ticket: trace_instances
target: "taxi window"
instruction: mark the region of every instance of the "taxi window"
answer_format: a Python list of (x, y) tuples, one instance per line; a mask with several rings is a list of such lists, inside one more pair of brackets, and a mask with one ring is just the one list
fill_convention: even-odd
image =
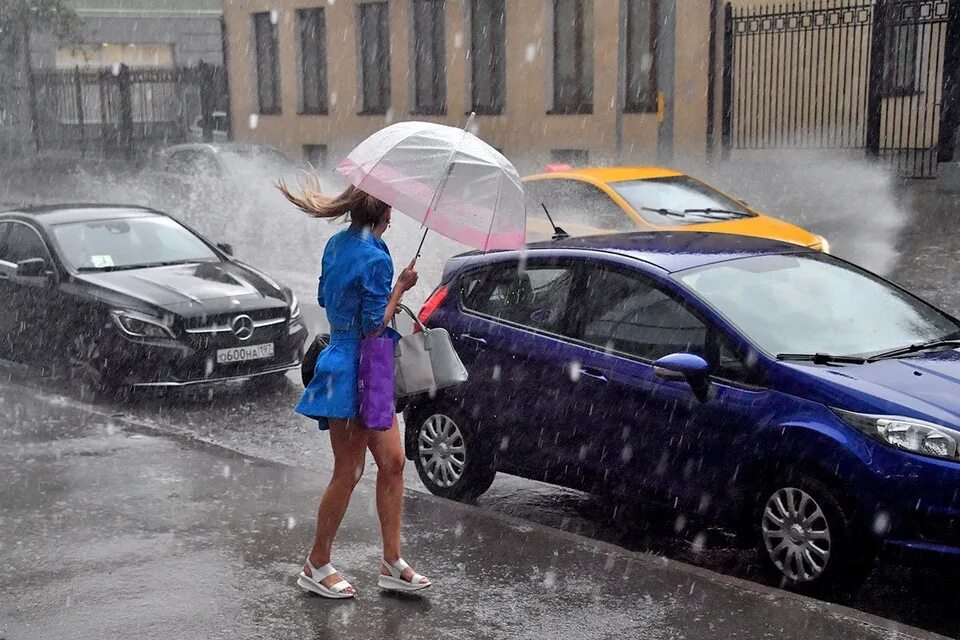
[(563, 179), (544, 179), (526, 182), (524, 186), (526, 195), (528, 217), (543, 216), (541, 204), (545, 205), (555, 221), (561, 226), (564, 221), (612, 231), (636, 231), (637, 227), (633, 220), (605, 193), (594, 185), (577, 180)]

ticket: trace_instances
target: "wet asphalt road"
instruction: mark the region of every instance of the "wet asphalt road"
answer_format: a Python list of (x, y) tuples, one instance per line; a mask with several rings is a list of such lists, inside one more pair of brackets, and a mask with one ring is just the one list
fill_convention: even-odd
[(160, 432), (138, 421), (119, 419), (70, 401), (0, 384), (0, 439), (0, 505), (0, 636), (8, 640), (221, 638), (235, 640), (270, 638), (427, 638), (515, 640), (739, 638), (901, 640), (941, 637), (844, 608), (723, 576), (647, 554), (641, 554), (492, 512), (413, 492), (405, 500), (404, 555), (435, 581), (433, 587), (414, 597), (382, 593), (374, 587), (380, 549), (371, 477), (361, 479), (335, 546), (335, 562), (360, 593), (355, 600), (334, 602), (306, 594), (294, 585), (299, 561), (313, 534), (312, 514), (324, 479), (323, 471), (290, 467)]
[[(678, 514), (645, 506), (614, 503), (594, 497), (500, 474), (490, 491), (476, 502), (484, 508), (636, 550), (648, 550), (664, 556), (748, 580), (763, 582), (752, 551), (737, 548), (728, 532), (707, 528), (697, 522), (685, 522)], [(103, 411), (131, 416), (172, 433), (183, 432), (245, 453), (306, 468), (329, 468), (331, 460), (325, 436), (317, 434), (314, 424), (290, 412), (301, 387), (292, 374), (286, 387), (258, 396), (241, 384), (177, 396), (174, 402), (168, 397), (141, 394), (130, 401), (98, 407)], [(932, 194), (921, 186), (900, 193), (900, 206), (911, 215), (897, 236), (897, 257), (890, 278), (956, 314), (960, 314), (960, 297), (955, 284), (960, 278), (960, 234), (956, 233), (955, 215), (960, 199)], [(884, 566), (875, 571), (863, 588), (845, 604), (857, 609), (952, 637), (960, 637), (960, 590), (945, 587), (945, 572), (930, 569)], [(306, 318), (314, 326), (322, 326), (318, 308), (308, 302), (309, 277), (300, 289)], [(65, 390), (37, 381), (20, 379), (19, 384), (36, 385), (55, 398)], [(407, 469), (408, 487), (424, 491), (411, 464)], [(830, 221), (813, 230), (830, 235)], [(948, 572), (946, 584), (954, 584), (953, 572)]]

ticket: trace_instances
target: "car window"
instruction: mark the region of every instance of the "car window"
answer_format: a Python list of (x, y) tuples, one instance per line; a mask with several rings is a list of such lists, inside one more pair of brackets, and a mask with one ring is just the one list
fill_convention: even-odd
[(587, 274), (584, 292), (578, 306), (578, 339), (611, 352), (617, 352), (647, 360), (655, 360), (671, 353), (684, 352), (695, 353), (706, 357), (707, 326), (677, 301), (645, 280), (627, 272), (604, 267), (592, 267)]
[(464, 308), (497, 319), (556, 334), (565, 334), (564, 322), (574, 277), (572, 267), (565, 264), (548, 263), (544, 264), (528, 264), (525, 269), (515, 263), (481, 269), (466, 275), (462, 281), (461, 298)]
[(706, 346), (706, 357), (711, 367), (711, 375), (728, 381), (745, 383), (753, 385), (764, 385), (764, 380), (761, 373), (747, 361), (755, 363), (755, 358), (744, 359), (727, 337), (715, 328), (708, 331)]
[(674, 176), (670, 177), (612, 182), (610, 185), (639, 215), (652, 224), (660, 226), (673, 226), (704, 223), (712, 220), (728, 218), (732, 215), (740, 217), (751, 217), (756, 216), (740, 204), (714, 188), (689, 176)]
[(722, 315), (746, 337), (768, 354), (803, 354), (866, 355), (923, 342), (960, 337), (960, 325), (946, 314), (880, 278), (851, 265), (816, 252), (796, 254), (759, 255), (711, 264), (677, 273), (672, 276)]
[(109, 270), (197, 262), (217, 262), (219, 258), (202, 239), (172, 219), (157, 215), (131, 218), (97, 220), (59, 224), (53, 227), (53, 235), (67, 264), (81, 271)]
[(49, 259), (49, 255), (44, 242), (36, 231), (27, 225), (16, 223), (10, 223), (9, 232), (3, 245), (0, 249), (0, 259), (15, 264), (29, 259), (38, 258)]
[(543, 179), (524, 183), (528, 216), (543, 216), (541, 204), (545, 205), (555, 222), (561, 226), (563, 222), (575, 223), (594, 227), (605, 230), (636, 231), (637, 227), (633, 220), (605, 193), (594, 185), (577, 180), (561, 179)]
[(189, 175), (203, 174), (214, 175), (219, 174), (219, 167), (215, 159), (208, 154), (197, 150), (189, 149), (177, 151), (171, 154), (167, 163), (166, 170), (175, 173)]
[(10, 222), (0, 222), (0, 260), (7, 260), (6, 246), (7, 248), (6, 237), (10, 229), (14, 224)]

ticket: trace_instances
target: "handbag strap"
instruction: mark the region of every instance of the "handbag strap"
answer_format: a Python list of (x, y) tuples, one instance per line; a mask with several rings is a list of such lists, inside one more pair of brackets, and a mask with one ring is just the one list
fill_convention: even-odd
[[(429, 332), (429, 329), (423, 324), (419, 318), (410, 308), (403, 304), (398, 305), (398, 309), (406, 313), (420, 329), (421, 331), (425, 333)], [(394, 329), (396, 329), (396, 317), (394, 316), (391, 320), (391, 324)]]

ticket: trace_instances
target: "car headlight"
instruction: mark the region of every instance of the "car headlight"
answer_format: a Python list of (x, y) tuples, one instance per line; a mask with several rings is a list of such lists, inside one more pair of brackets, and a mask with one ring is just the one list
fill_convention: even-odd
[(126, 310), (113, 310), (111, 315), (116, 325), (126, 334), (133, 337), (158, 338), (175, 338), (172, 327), (161, 318), (138, 312)]
[(290, 296), (289, 308), (290, 312), (290, 320), (293, 320), (297, 318), (301, 315), (301, 311), (300, 307), (299, 302), (295, 294), (291, 293)]
[(960, 443), (960, 431), (912, 418), (880, 415), (871, 415), (833, 409), (835, 413), (849, 425), (866, 434), (890, 446), (924, 455), (953, 460), (958, 460), (958, 443)]

